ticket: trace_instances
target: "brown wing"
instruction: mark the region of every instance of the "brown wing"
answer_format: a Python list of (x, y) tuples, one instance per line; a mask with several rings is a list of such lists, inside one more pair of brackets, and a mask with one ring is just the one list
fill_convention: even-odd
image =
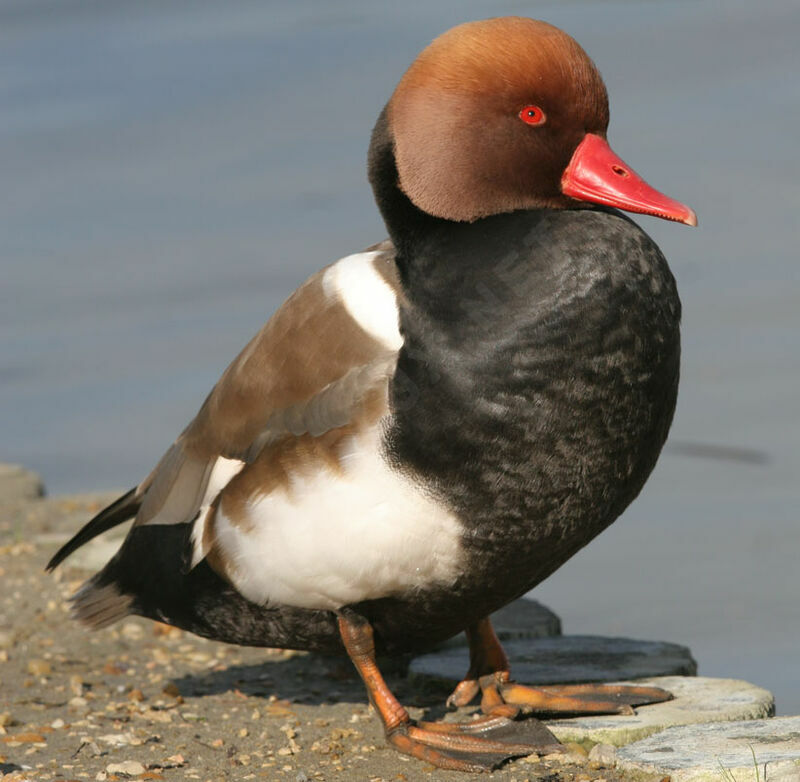
[[(351, 314), (342, 297), (325, 288), (325, 269), (311, 277), (289, 298), (229, 366), (192, 421), (137, 490), (141, 503), (135, 524), (190, 522), (201, 506), (209, 503), (243, 464), (253, 460), (263, 445), (285, 434), (319, 433), (344, 424), (376, 376), (390, 371), (398, 351), (370, 335)], [(392, 244), (385, 242), (370, 248), (372, 268), (396, 295), (399, 290)]]

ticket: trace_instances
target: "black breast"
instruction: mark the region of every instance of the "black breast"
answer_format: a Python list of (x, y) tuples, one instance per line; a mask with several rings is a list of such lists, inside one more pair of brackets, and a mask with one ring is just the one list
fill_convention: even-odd
[(400, 315), (405, 340), (391, 392), (396, 417), (387, 444), (396, 466), (414, 474), (455, 511), (464, 524), (467, 565), (455, 589), (415, 596), (413, 608), (400, 601), (378, 601), (371, 613), (386, 641), (426, 624), (425, 615), (447, 635), (450, 614), (457, 625), (486, 614), (536, 585), (613, 521), (637, 495), (654, 466), (672, 420), (678, 387), (680, 305), (673, 278), (662, 254), (649, 237), (629, 219), (611, 210), (542, 211), (504, 215), (431, 233), (413, 257), (399, 260), (407, 301)]

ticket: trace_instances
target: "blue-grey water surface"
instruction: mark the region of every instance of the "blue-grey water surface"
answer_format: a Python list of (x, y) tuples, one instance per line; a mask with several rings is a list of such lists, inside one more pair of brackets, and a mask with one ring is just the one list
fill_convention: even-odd
[(422, 46), (448, 26), (470, 19), (513, 12), (545, 19), (573, 33), (597, 62), (608, 84), (612, 109), (611, 142), (618, 153), (659, 189), (694, 206), (701, 219), (697, 229), (641, 218), (670, 260), (684, 300), (683, 383), (671, 440), (643, 494), (616, 524), (534, 592), (562, 616), (566, 631), (670, 640), (690, 645), (704, 674), (750, 679), (775, 691), (780, 713), (800, 713), (800, 283), (797, 237), (800, 106), (800, 5), (793, 1), (567, 1), (410, 0), (393, 4), (351, 0), (200, 1), (0, 0), (0, 460), (21, 462), (42, 472), (51, 493), (130, 486), (143, 476), (196, 409), (225, 365), (289, 292), (313, 270), (384, 236), (365, 178), (364, 159), (371, 125), (403, 70)]

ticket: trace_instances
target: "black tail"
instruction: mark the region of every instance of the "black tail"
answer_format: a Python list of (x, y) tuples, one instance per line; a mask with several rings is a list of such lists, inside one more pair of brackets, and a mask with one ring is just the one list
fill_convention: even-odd
[(46, 570), (51, 571), (55, 568), (74, 551), (98, 535), (132, 518), (137, 512), (141, 503), (135, 497), (136, 489), (134, 488), (118, 499), (95, 516), (66, 543), (60, 548), (47, 564)]

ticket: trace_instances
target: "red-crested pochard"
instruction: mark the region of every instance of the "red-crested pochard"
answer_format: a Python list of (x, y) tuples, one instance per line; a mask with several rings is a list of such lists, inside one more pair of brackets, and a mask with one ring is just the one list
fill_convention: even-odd
[[(464, 24), (442, 34), (421, 53), (402, 78), (373, 129), (368, 176), (391, 239), (323, 268), (292, 295), (226, 370), (198, 413), (145, 480), (90, 521), (48, 563), (52, 569), (79, 546), (118, 523), (136, 518), (120, 550), (73, 598), (75, 616), (94, 629), (135, 613), (230, 643), (347, 653), (360, 673), (392, 746), (440, 767), (474, 771), (493, 767), (509, 757), (552, 750), (557, 740), (535, 720), (515, 720), (521, 711), (613, 713), (670, 697), (662, 690), (644, 687), (524, 687), (509, 680), (508, 662), (488, 620), (489, 614), (534, 587), (613, 521), (638, 494), (659, 456), (672, 419), (678, 386), (680, 301), (666, 260), (651, 239), (616, 207), (695, 225), (694, 212), (651, 188), (612, 152), (605, 138), (609, 117), (606, 90), (596, 67), (574, 39), (547, 23), (514, 16)], [(471, 666), (449, 701), (462, 706), (481, 693), (484, 719), (464, 724), (415, 723), (393, 696), (376, 665), (376, 650), (392, 653), (420, 651), (463, 630), (470, 640)]]

